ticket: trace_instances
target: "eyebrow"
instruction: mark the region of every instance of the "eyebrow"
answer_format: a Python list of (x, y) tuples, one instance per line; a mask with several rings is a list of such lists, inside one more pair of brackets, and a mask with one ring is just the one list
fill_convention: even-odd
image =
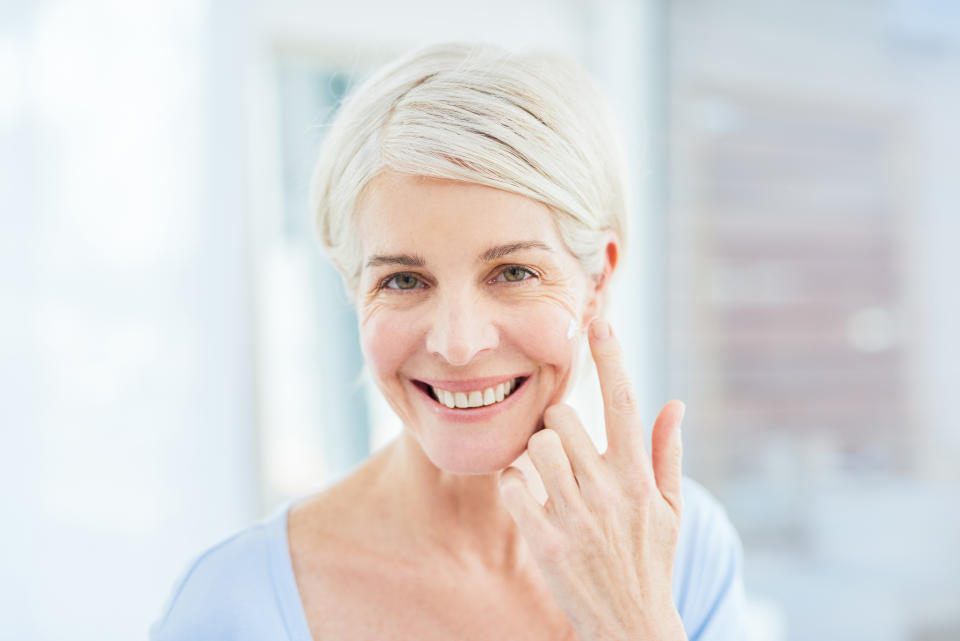
[[(486, 250), (479, 255), (477, 261), (482, 263), (492, 261), (517, 251), (529, 249), (537, 249), (549, 252), (555, 251), (550, 247), (539, 241), (531, 240), (511, 243), (495, 246)], [(424, 267), (427, 263), (421, 255), (401, 254), (399, 255), (374, 255), (366, 263), (366, 267), (373, 267), (388, 264), (395, 264), (413, 267)]]

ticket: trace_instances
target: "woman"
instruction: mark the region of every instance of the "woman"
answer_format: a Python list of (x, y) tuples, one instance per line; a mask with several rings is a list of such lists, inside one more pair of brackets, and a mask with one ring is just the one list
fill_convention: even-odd
[[(654, 424), (651, 451), (647, 453), (635, 394), (616, 335), (602, 316), (627, 235), (624, 172), (609, 115), (586, 73), (569, 60), (543, 53), (515, 55), (490, 46), (438, 45), (412, 53), (383, 68), (343, 103), (317, 164), (313, 192), (319, 236), (356, 304), (364, 359), (379, 389), (405, 425), (402, 434), (334, 487), (289, 506), (209, 550), (190, 567), (152, 633), (153, 639), (544, 639), (611, 639), (704, 640), (743, 638), (739, 542), (722, 509), (701, 487), (681, 476), (680, 401), (665, 404)], [(602, 392), (608, 449), (600, 455), (574, 410), (562, 402), (576, 373), (585, 341), (595, 362)]]

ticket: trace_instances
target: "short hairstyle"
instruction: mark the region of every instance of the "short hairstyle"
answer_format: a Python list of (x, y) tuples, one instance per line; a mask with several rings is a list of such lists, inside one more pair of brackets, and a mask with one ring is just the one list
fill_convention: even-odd
[(314, 168), (310, 198), (319, 242), (344, 279), (351, 301), (357, 293), (363, 258), (355, 217), (356, 206), (370, 180), (383, 170), (476, 183), (519, 194), (543, 203), (552, 212), (560, 236), (588, 274), (595, 277), (603, 270), (605, 237), (610, 229), (618, 235), (622, 258), (628, 236), (628, 209), (624, 153), (608, 106), (585, 69), (573, 60), (549, 51), (514, 53), (490, 44), (448, 43), (428, 46), (408, 53), (381, 68), (344, 99), (329, 130)]

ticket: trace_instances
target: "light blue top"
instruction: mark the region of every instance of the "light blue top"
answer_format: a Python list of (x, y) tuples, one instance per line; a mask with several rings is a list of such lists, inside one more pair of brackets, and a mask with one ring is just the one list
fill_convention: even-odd
[[(271, 516), (244, 529), (209, 549), (192, 562), (178, 581), (161, 616), (150, 628), (150, 641), (314, 641), (311, 636), (294, 577), (287, 536), (287, 516), (292, 500)], [(744, 593), (741, 573), (742, 547), (738, 536), (721, 505), (700, 485), (688, 478), (683, 479), (684, 510), (673, 579), (673, 598), (690, 641), (738, 641), (745, 638)]]

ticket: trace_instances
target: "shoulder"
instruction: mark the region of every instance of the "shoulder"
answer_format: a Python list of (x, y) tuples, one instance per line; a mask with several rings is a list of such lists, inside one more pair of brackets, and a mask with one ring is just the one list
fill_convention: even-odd
[(681, 537), (685, 535), (690, 543), (707, 541), (739, 546), (739, 539), (723, 505), (719, 502), (711, 492), (698, 482), (688, 477), (684, 476), (682, 480), (682, 486), (684, 502)]
[(684, 504), (681, 530), (674, 567), (673, 588), (674, 600), (690, 641), (711, 641), (715, 639), (739, 639), (745, 637), (744, 596), (742, 573), (743, 553), (741, 541), (724, 508), (710, 492), (694, 480), (684, 476), (683, 483)]
[(259, 638), (266, 625), (271, 623), (270, 616), (275, 600), (270, 564), (270, 555), (267, 524), (259, 522), (240, 531), (214, 545), (202, 553), (187, 566), (176, 583), (160, 617), (150, 628), (150, 641), (177, 641), (191, 639), (203, 639), (210, 640)]

